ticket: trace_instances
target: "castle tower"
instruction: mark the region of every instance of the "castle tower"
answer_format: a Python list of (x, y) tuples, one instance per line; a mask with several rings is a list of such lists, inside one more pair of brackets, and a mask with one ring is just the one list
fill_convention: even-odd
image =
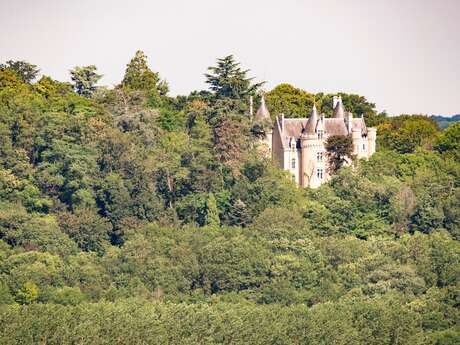
[(300, 183), (302, 187), (310, 187), (316, 184), (316, 157), (319, 144), (319, 140), (317, 132), (317, 128), (319, 121), (316, 105), (313, 105), (312, 111), (304, 128), (303, 129), (300, 139), (301, 151), (300, 159), (301, 157), (300, 172), (301, 174)]
[(261, 103), (259, 108), (256, 113), (255, 118), (255, 119), (263, 125), (268, 126), (266, 125), (270, 124), (270, 127), (267, 129), (266, 134), (264, 139), (262, 139), (262, 143), (261, 144), (269, 151), (264, 153), (268, 156), (266, 157), (271, 157), (272, 155), (272, 143), (273, 129), (271, 125), (271, 118), (270, 113), (267, 107), (266, 106), (264, 95), (262, 95), (261, 98)]
[(352, 135), (353, 154), (354, 155), (358, 155), (358, 158), (360, 155), (360, 151), (361, 137), (362, 137), (360, 129), (352, 129), (351, 135)]

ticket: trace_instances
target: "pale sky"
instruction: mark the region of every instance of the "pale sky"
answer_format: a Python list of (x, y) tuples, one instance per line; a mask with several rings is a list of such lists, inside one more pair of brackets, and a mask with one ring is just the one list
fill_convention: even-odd
[(232, 53), (257, 80), (267, 80), (266, 91), (283, 81), (311, 92), (338, 92), (357, 93), (376, 103), (378, 110), (387, 110), (389, 114), (416, 113), (450, 115), (460, 113), (460, 0), (227, 0), (123, 0), (0, 0), (0, 61), (12, 60), (25, 60), (38, 65), (43, 73), (61, 81), (69, 81), (68, 70), (77, 65), (95, 64), (104, 76), (100, 84), (109, 86), (120, 82), (126, 65), (137, 49), (143, 50), (149, 58), (150, 66), (169, 82), (172, 95), (187, 94), (193, 90), (206, 88), (204, 75), (207, 67), (215, 63), (216, 58)]

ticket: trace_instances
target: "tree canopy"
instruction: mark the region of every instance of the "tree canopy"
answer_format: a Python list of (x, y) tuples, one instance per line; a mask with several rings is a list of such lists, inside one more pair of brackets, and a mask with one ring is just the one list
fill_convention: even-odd
[(252, 95), (265, 83), (262, 82), (253, 84), (252, 81), (254, 79), (247, 76), (249, 70), (244, 70), (240, 67), (240, 63), (236, 61), (234, 55), (230, 55), (217, 59), (217, 65), (208, 68), (209, 73), (205, 73), (206, 81), (210, 86), (211, 92), (212, 90), (217, 98), (227, 98), (240, 99), (247, 96)]
[(35, 79), (36, 79), (40, 70), (38, 69), (36, 65), (29, 63), (25, 61), (19, 61), (9, 60), (4, 63), (0, 64), (0, 70), (5, 70), (7, 69), (13, 71), (17, 76), (20, 79), (25, 83), (31, 83)]

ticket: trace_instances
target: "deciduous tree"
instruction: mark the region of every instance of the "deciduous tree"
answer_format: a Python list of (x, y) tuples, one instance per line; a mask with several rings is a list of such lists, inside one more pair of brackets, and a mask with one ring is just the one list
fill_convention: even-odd
[(0, 70), (8, 69), (13, 71), (24, 83), (30, 83), (37, 77), (40, 70), (36, 65), (29, 63), (25, 61), (19, 61), (7, 60), (4, 64), (0, 64)]
[(329, 173), (332, 174), (336, 173), (346, 163), (351, 161), (353, 149), (352, 144), (352, 140), (351, 136), (334, 135), (329, 137), (328, 138), (325, 144), (326, 154), (328, 159), (329, 167)]

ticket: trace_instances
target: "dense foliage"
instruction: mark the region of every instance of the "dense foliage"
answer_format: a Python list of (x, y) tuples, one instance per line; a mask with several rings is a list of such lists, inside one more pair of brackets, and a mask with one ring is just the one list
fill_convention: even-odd
[(337, 173), (346, 163), (351, 162), (355, 158), (353, 155), (353, 143), (351, 135), (346, 136), (338, 135), (334, 135), (328, 137), (324, 145), (329, 166), (328, 168), (331, 175)]
[[(0, 344), (149, 344), (455, 344), (460, 342), (460, 165), (459, 124), (440, 131), (432, 121), (422, 116), (389, 117), (375, 113), (374, 106), (359, 95), (341, 96), (378, 126), (379, 150), (369, 161), (358, 161), (353, 168), (337, 166), (333, 180), (315, 190), (297, 188), (273, 162), (261, 158), (257, 146), (258, 139), (248, 114), (248, 96), (255, 96), (261, 84), (254, 82), (232, 57), (221, 58), (206, 77), (212, 91), (193, 92), (188, 96), (169, 97), (167, 83), (149, 68), (146, 55), (139, 51), (127, 66), (123, 81), (113, 89), (95, 87), (98, 77), (92, 65), (73, 69), (73, 84), (58, 82), (44, 75), (35, 83), (10, 61), (0, 71)], [(313, 100), (307, 92), (283, 84), (267, 94), (267, 102), (283, 107), (305, 109)], [(32, 64), (26, 75), (38, 70)]]

